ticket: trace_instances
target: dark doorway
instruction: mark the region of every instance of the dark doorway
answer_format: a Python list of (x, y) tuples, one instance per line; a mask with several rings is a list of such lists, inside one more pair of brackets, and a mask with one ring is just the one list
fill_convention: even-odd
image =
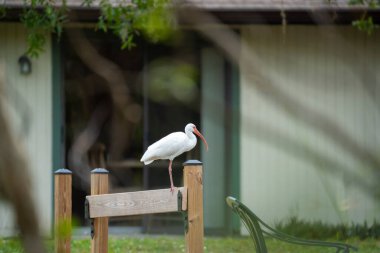
[[(136, 117), (123, 127), (115, 124), (115, 112), (114, 103), (107, 80), (85, 63), (75, 49), (77, 39), (69, 32), (63, 38), (61, 45), (64, 85), (65, 109), (65, 121), (66, 165), (74, 172), (73, 181), (73, 214), (82, 226), (89, 224), (84, 219), (84, 200), (89, 191), (89, 171), (95, 167), (104, 165), (110, 172), (110, 192), (121, 192), (148, 189), (168, 188), (170, 185), (167, 167), (169, 161), (157, 161), (146, 167), (139, 161), (147, 146), (164, 136), (175, 131), (183, 131), (186, 124), (191, 122), (199, 126), (200, 118), (199, 50), (196, 36), (191, 33), (182, 34), (180, 40), (164, 45), (156, 45), (140, 39), (132, 50), (121, 50), (119, 40), (112, 35), (99, 32), (85, 31), (84, 35), (99, 55), (116, 65), (123, 75), (129, 98), (127, 111)], [(141, 227), (147, 232), (183, 232), (182, 223), (180, 214), (165, 214), (146, 217), (135, 217), (111, 219), (110, 226), (130, 226)], [(200, 153), (198, 147), (192, 151), (175, 159), (173, 170), (174, 183), (177, 186), (182, 184), (182, 163), (189, 158), (199, 158)], [(85, 139), (88, 133), (92, 133), (91, 138)], [(123, 140), (126, 142), (116, 145), (114, 144)], [(78, 149), (81, 145), (87, 148)]]

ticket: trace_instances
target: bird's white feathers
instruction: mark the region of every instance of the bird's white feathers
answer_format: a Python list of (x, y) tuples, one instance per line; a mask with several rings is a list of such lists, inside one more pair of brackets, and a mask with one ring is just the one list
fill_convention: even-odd
[(186, 134), (183, 132), (176, 132), (170, 134), (166, 136), (149, 146), (147, 150), (141, 159), (141, 162), (144, 162), (146, 165), (151, 163), (155, 160), (162, 159), (167, 159), (172, 160), (179, 155), (192, 149), (197, 144), (197, 139), (191, 131), (191, 134)]
[(172, 163), (173, 159), (181, 154), (190, 150), (196, 146), (197, 139), (194, 133), (200, 137), (204, 142), (206, 146), (206, 149), (208, 149), (208, 145), (206, 141), (200, 132), (196, 128), (194, 124), (190, 123), (185, 126), (185, 132), (178, 132), (172, 133), (166, 136), (149, 146), (140, 161), (147, 165), (158, 159), (170, 159), (169, 167), (168, 167), (171, 185), (171, 191), (173, 194), (174, 186), (172, 176)]

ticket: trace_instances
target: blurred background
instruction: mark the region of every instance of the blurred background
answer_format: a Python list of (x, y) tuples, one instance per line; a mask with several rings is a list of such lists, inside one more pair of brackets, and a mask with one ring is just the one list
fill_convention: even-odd
[[(135, 46), (122, 50), (123, 43), (117, 35), (95, 29), (99, 15), (99, 6), (85, 7), (78, 1), (67, 1), (69, 20), (59, 38), (54, 32), (49, 33), (39, 57), (25, 55), (29, 33), (24, 23), (19, 23), (19, 17), (24, 10), (21, 1), (5, 2), (7, 13), (0, 20), (0, 75), (3, 84), (1, 99), (12, 134), (25, 149), (26, 159), (32, 185), (30, 191), (36, 205), (38, 219), (45, 234), (51, 233), (53, 218), (53, 171), (63, 167), (73, 170), (73, 211), (78, 233), (89, 234), (89, 221), (84, 219), (84, 199), (89, 193), (90, 170), (103, 166), (110, 171), (110, 193), (169, 187), (168, 161), (159, 161), (145, 167), (139, 160), (149, 145), (169, 133), (184, 130), (186, 123), (193, 122), (206, 138), (210, 148), (207, 153), (201, 145), (174, 160), (173, 169), (175, 186), (182, 185), (182, 163), (188, 159), (200, 159), (204, 164), (204, 220), (206, 233), (215, 235), (240, 234), (241, 224), (225, 205), (225, 196), (232, 195), (245, 203), (264, 220), (274, 224), (293, 217), (307, 221), (322, 221), (329, 224), (371, 224), (380, 218), (380, 133), (380, 75), (377, 69), (380, 63), (380, 32), (369, 26), (363, 31), (351, 24), (367, 14), (375, 24), (379, 17), (378, 9), (365, 6), (349, 5), (347, 1), (193, 1), (184, 2), (173, 14), (173, 27), (161, 31), (165, 36), (158, 40), (143, 32), (133, 38)], [(110, 219), (110, 225), (115, 233), (129, 231), (151, 233), (183, 233), (183, 222), (180, 213)], [(12, 205), (3, 200), (0, 204), (0, 235), (9, 236), (17, 233)], [(18, 182), (7, 182), (15, 188)]]

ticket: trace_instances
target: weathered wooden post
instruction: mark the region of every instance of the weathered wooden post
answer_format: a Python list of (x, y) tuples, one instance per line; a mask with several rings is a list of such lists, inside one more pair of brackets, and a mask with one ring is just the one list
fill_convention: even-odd
[(186, 249), (186, 253), (199, 253), (203, 252), (203, 239), (204, 235), (203, 218), (203, 195), (202, 162), (195, 160), (189, 160), (184, 163), (184, 185), (187, 189), (187, 193), (188, 223), (188, 227), (185, 231)]
[(72, 172), (67, 169), (59, 169), (55, 171), (54, 180), (55, 184), (54, 191), (54, 204), (55, 220), (54, 224), (55, 251), (57, 253), (71, 253), (71, 231), (72, 209)]
[[(91, 220), (92, 232), (91, 230), (92, 235), (91, 244), (91, 253), (108, 253), (108, 217), (102, 217), (100, 218), (94, 218)], [(95, 195), (106, 194), (108, 193), (108, 174), (109, 174), (108, 170), (102, 168), (98, 168), (91, 171), (91, 195)]]

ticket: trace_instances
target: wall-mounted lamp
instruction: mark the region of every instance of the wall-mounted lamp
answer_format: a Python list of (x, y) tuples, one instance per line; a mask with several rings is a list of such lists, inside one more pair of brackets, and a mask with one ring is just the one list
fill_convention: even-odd
[(24, 75), (27, 75), (31, 73), (32, 69), (31, 61), (30, 60), (26, 55), (22, 55), (18, 60), (19, 65), (20, 69), (20, 73)]

